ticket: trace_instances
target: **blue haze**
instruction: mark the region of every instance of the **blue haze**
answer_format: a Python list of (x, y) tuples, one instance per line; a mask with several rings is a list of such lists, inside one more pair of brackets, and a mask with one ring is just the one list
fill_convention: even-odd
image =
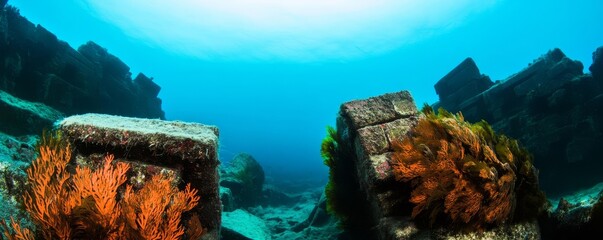
[(226, 163), (238, 152), (249, 152), (263, 165), (267, 174), (278, 177), (326, 180), (327, 169), (322, 163), (319, 152), (321, 141), (325, 134), (325, 126), (334, 125), (339, 106), (342, 102), (403, 90), (411, 90), (417, 105), (438, 101), (432, 85), (466, 57), (473, 57), (482, 72), (495, 80), (503, 79), (527, 66), (534, 59), (556, 47), (562, 49), (570, 58), (583, 61), (586, 73), (591, 63), (591, 54), (598, 47), (603, 45), (603, 1), (589, 0), (546, 1), (542, 0), (525, 1), (513, 0), (501, 1), (491, 7), (470, 15), (455, 27), (429, 30), (437, 33), (380, 53), (346, 59), (328, 59), (324, 61), (291, 61), (286, 59), (260, 60), (254, 61), (231, 59), (203, 59), (185, 55), (133, 38), (118, 27), (98, 18), (87, 8), (73, 0), (46, 1), (10, 0), (9, 3), (19, 8), (22, 14), (34, 23), (42, 25), (75, 48), (89, 40), (95, 41), (128, 64), (134, 76), (140, 72), (152, 77), (162, 88), (160, 95), (167, 120), (181, 120), (216, 125), (220, 128), (220, 159)]

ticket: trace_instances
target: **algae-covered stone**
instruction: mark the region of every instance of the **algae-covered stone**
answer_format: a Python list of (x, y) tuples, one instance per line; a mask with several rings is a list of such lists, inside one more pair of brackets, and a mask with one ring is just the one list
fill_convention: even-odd
[(145, 182), (155, 174), (164, 173), (173, 175), (180, 180), (177, 184), (181, 187), (186, 183), (199, 190), (200, 202), (192, 211), (198, 213), (202, 226), (208, 230), (204, 238), (217, 239), (220, 231), (221, 207), (218, 185), (219, 177), (217, 169), (219, 162), (217, 158), (218, 140), (218, 127), (186, 122), (123, 117), (99, 114), (86, 114), (68, 117), (58, 123), (58, 129), (66, 140), (71, 142), (75, 152), (76, 164), (83, 165), (102, 160), (102, 155), (109, 153), (114, 154), (117, 161), (126, 161), (132, 165), (132, 170), (129, 174), (129, 183), (135, 186)]
[(0, 131), (16, 136), (31, 134), (38, 134), (46, 128), (51, 128), (54, 122), (63, 117), (62, 113), (54, 109), (43, 104), (23, 100), (12, 95), (4, 91), (0, 90)]

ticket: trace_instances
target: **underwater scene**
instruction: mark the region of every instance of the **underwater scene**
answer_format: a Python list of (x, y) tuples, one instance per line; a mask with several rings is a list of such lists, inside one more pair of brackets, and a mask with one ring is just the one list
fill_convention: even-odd
[(603, 0), (454, 0), (229, 0), (223, 1), (201, 0), (58, 0), (54, 1), (0, 0), (0, 239), (166, 239), (279, 240), (502, 239), (600, 239), (603, 234), (603, 5)]

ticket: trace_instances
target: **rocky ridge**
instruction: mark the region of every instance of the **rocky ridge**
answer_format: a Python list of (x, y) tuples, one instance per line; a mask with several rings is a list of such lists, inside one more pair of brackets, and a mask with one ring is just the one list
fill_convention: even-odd
[(481, 74), (474, 61), (470, 59), (464, 61), (434, 85), (441, 101), (433, 105), (435, 109), (442, 107), (451, 112), (462, 112), (465, 119), (471, 122), (486, 120), (496, 131), (517, 139), (534, 155), (535, 166), (540, 170), (540, 185), (549, 195), (557, 195), (569, 192), (578, 188), (587, 188), (603, 180), (603, 163), (600, 159), (599, 149), (603, 142), (603, 48), (598, 48), (593, 54), (593, 64), (589, 67), (591, 74), (583, 73), (583, 66), (581, 62), (570, 59), (559, 49), (554, 49), (535, 60), (522, 70), (503, 80), (491, 82), (487, 76)]
[(76, 50), (40, 25), (35, 25), (19, 14), (19, 10), (9, 5), (0, 8), (0, 63), (0, 90), (24, 100), (42, 103), (68, 115), (87, 113), (100, 113), (133, 117), (156, 118), (164, 118), (164, 113), (161, 108), (161, 100), (157, 97), (161, 88), (150, 78), (142, 73), (133, 78), (129, 67), (117, 57), (111, 54), (104, 48), (93, 42), (89, 42), (81, 46)]

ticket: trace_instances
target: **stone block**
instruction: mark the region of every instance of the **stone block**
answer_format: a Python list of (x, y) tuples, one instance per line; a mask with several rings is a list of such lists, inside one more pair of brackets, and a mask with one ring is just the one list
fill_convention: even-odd
[[(418, 113), (414, 102), (407, 90), (402, 92), (386, 94), (368, 99), (352, 101), (342, 104), (340, 113), (337, 120), (337, 130), (343, 145), (350, 149), (354, 153), (351, 159), (338, 159), (354, 165), (350, 169), (355, 169), (352, 185), (358, 186), (358, 192), (349, 194), (362, 196), (362, 209), (371, 213), (365, 217), (370, 223), (379, 223), (383, 217), (399, 214), (402, 209), (409, 209), (401, 206), (407, 204), (408, 196), (399, 196), (405, 192), (398, 189), (391, 189), (393, 179), (390, 163), (393, 142), (402, 140), (410, 129), (416, 122)], [(339, 173), (344, 176), (350, 173)]]
[(192, 211), (198, 214), (202, 224), (208, 231), (205, 237), (209, 239), (218, 239), (221, 220), (221, 204), (219, 194), (219, 181), (218, 168), (219, 162), (217, 155), (219, 131), (216, 127), (201, 124), (151, 119), (132, 118), (98, 114), (86, 114), (68, 117), (58, 123), (58, 129), (67, 140), (72, 143), (78, 164), (89, 164), (94, 161), (101, 159), (103, 155), (109, 153), (114, 154), (116, 160), (131, 163), (132, 167), (128, 174), (129, 183), (134, 185), (150, 179), (152, 175), (167, 172), (176, 175), (180, 189), (187, 183), (199, 190), (200, 202)]
[(371, 125), (388, 122), (404, 117), (412, 116), (418, 112), (416, 106), (412, 97), (408, 91), (402, 91), (395, 93), (391, 93), (363, 100), (358, 100), (345, 103), (341, 106), (341, 112), (349, 119), (352, 124), (353, 129), (359, 129)]

